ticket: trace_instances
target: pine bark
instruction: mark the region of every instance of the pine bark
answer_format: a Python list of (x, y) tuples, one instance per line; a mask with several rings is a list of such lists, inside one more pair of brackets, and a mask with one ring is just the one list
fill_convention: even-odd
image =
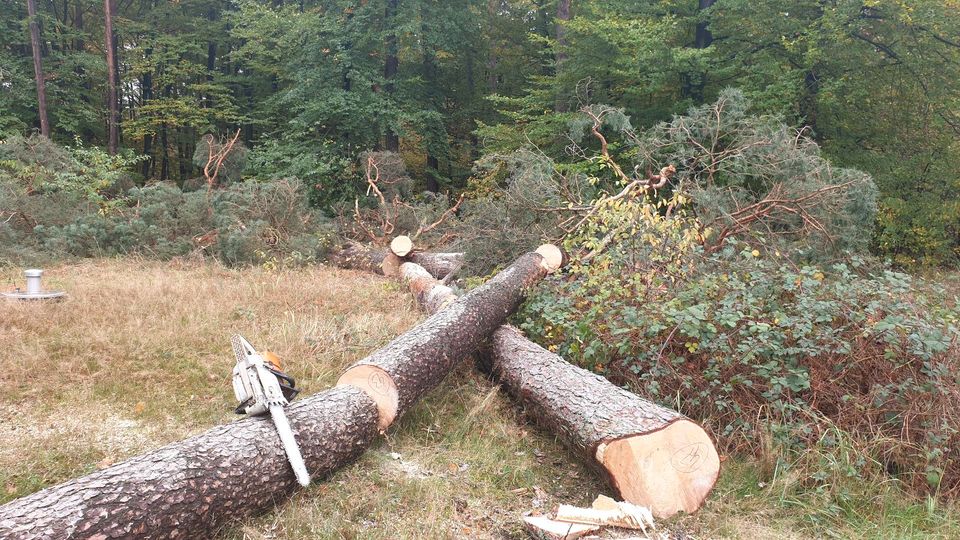
[[(719, 455), (706, 433), (680, 413), (653, 403), (614, 385), (605, 378), (574, 365), (525, 338), (517, 328), (504, 325), (494, 332), (487, 347), (481, 352), (479, 365), (498, 379), (510, 395), (523, 405), (527, 415), (556, 435), (570, 448), (583, 456), (585, 461), (599, 471), (621, 498), (649, 508), (659, 517), (668, 517), (680, 510), (691, 512), (699, 508), (714, 485), (719, 473)], [(670, 437), (664, 430), (676, 423), (683, 432), (676, 446), (658, 440), (629, 458), (629, 470), (617, 469), (602, 457), (605, 448), (613, 443), (658, 434)], [(663, 477), (664, 488), (651, 497), (649, 485), (656, 485), (657, 479), (637, 477), (636, 471), (650, 472), (641, 462), (655, 459), (666, 466), (655, 473)], [(664, 450), (671, 455), (657, 455)]]
[[(334, 252), (330, 258), (334, 265), (343, 268), (373, 272), (382, 275), (383, 271), (382, 265), (385, 258), (389, 254), (389, 250), (381, 248), (375, 248), (351, 242)], [(452, 271), (460, 267), (464, 262), (465, 253), (425, 252), (414, 251), (402, 259), (403, 262), (413, 262), (423, 267), (432, 275), (438, 279), (443, 279)]]
[[(0, 506), (0, 538), (7, 540), (106, 538), (210, 538), (223, 526), (243, 517), (265, 511), (292, 493), (298, 486), (271, 420), (267, 416), (247, 418), (215, 428), (195, 437), (169, 445), (88, 475), (38, 492)], [(287, 414), (310, 474), (317, 479), (354, 460), (370, 445), (377, 433), (377, 410), (370, 398), (356, 388), (342, 387), (326, 391), (288, 406)]]
[(108, 88), (107, 102), (108, 106), (108, 151), (110, 155), (116, 155), (118, 147), (119, 132), (118, 128), (119, 122), (118, 98), (117, 93), (117, 72), (115, 60), (115, 38), (112, 25), (113, 17), (113, 0), (104, 0), (105, 42), (105, 50), (107, 66)]
[(386, 424), (403, 415), (424, 394), (437, 386), (454, 367), (474, 353), (487, 339), (492, 331), (502, 325), (520, 303), (529, 287), (548, 273), (543, 257), (537, 253), (527, 253), (486, 283), (435, 313), (417, 327), (403, 335), (372, 355), (348, 368), (340, 380), (347, 381), (352, 371), (362, 372), (372, 367), (389, 377), (395, 387), (396, 397), (395, 413)]
[(48, 118), (44, 73), (43, 73), (40, 42), (40, 33), (37, 19), (36, 0), (27, 0), (28, 14), (30, 20), (29, 25), (32, 52), (38, 101), (38, 110), (41, 134), (46, 137), (50, 138), (50, 128)]

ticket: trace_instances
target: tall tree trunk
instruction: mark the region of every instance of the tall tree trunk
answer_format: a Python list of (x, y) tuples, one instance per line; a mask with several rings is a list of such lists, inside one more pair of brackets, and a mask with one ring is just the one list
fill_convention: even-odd
[[(394, 80), (397, 76), (399, 64), (398, 57), (398, 39), (394, 27), (398, 8), (399, 0), (387, 0), (384, 22), (389, 31), (385, 41), (386, 53), (384, 65), (385, 91), (391, 101), (395, 91), (395, 84)], [(387, 127), (385, 138), (385, 149), (394, 152), (399, 152), (399, 136), (392, 127)]]
[[(167, 122), (161, 122), (161, 143), (162, 149), (161, 170), (160, 179), (164, 181), (170, 179), (170, 172), (169, 155), (170, 151), (169, 144), (169, 128)], [(168, 99), (171, 95), (171, 85), (164, 85), (163, 97)]]
[[(696, 103), (702, 103), (704, 100), (704, 91), (706, 84), (708, 74), (702, 70), (692, 70), (681, 74), (682, 82), (681, 93), (681, 97), (692, 99)], [(700, 19), (695, 27), (694, 46), (695, 49), (706, 49), (712, 44), (713, 40), (712, 33), (708, 30), (708, 21)], [(716, 0), (698, 0), (698, 5), (699, 17), (703, 16), (702, 12), (712, 6)]]
[[(153, 73), (153, 68), (150, 64), (152, 53), (152, 47), (145, 48), (145, 56), (147, 61), (148, 67), (141, 77), (141, 108), (153, 99), (152, 77)], [(142, 165), (142, 174), (145, 179), (150, 177), (154, 169), (156, 160), (153, 155), (153, 137), (152, 133), (148, 132), (144, 134), (143, 145), (143, 153), (147, 158)]]
[[(557, 75), (561, 72), (563, 65), (567, 58), (565, 50), (567, 44), (565, 23), (571, 19), (571, 0), (559, 0), (557, 5), (555, 34), (557, 50), (555, 58)], [(567, 100), (561, 91), (556, 98), (555, 109), (558, 112), (567, 112), (569, 108)]]
[[(712, 34), (708, 28), (708, 21), (702, 20), (697, 23), (695, 34), (695, 48), (700, 49), (704, 49), (708, 47), (712, 44), (713, 38)], [(712, 6), (716, 0), (699, 0), (698, 8), (701, 12)]]
[(40, 33), (37, 19), (36, 0), (27, 0), (28, 13), (30, 20), (29, 25), (30, 35), (38, 102), (38, 110), (41, 134), (46, 137), (50, 138), (50, 128), (48, 118), (44, 75), (42, 65), (41, 54)]
[[(207, 45), (207, 56), (206, 67), (207, 69), (206, 80), (208, 84), (212, 84), (214, 78), (216, 57), (218, 45), (216, 41), (210, 40)], [(204, 102), (204, 108), (214, 108), (215, 105), (211, 94), (207, 93)], [(216, 11), (211, 7), (207, 13), (207, 18), (212, 27), (216, 19)]]
[(113, 0), (104, 0), (105, 34), (105, 49), (107, 65), (108, 87), (107, 103), (108, 107), (108, 151), (110, 155), (116, 155), (118, 147), (118, 126), (119, 118), (117, 88), (115, 53), (115, 41), (113, 31)]
[(818, 112), (818, 96), (820, 88), (820, 81), (816, 66), (807, 70), (804, 76), (803, 91), (799, 101), (799, 108), (800, 120), (805, 127), (809, 128), (808, 135), (817, 141), (822, 141), (821, 136), (817, 128)]

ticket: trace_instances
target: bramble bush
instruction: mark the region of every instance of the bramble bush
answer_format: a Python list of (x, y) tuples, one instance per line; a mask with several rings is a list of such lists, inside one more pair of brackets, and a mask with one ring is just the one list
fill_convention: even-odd
[[(868, 476), (871, 467), (880, 467), (917, 492), (960, 495), (960, 373), (957, 369), (960, 309), (945, 291), (903, 274), (885, 270), (857, 257), (825, 266), (798, 264), (774, 249), (766, 250), (729, 238), (721, 249), (708, 255), (702, 246), (702, 228), (697, 220), (679, 215), (667, 219), (649, 202), (635, 201), (603, 209), (578, 235), (568, 238), (567, 249), (596, 248), (599, 234), (624, 219), (633, 224), (585, 264), (574, 258), (565, 275), (551, 280), (533, 294), (519, 316), (523, 330), (541, 344), (646, 396), (704, 422), (725, 450), (767, 451), (761, 441), (769, 432), (775, 446), (797, 456), (812, 448), (836, 443), (841, 432), (863, 451), (863, 459), (848, 474)], [(813, 467), (804, 481), (821, 486), (832, 480), (824, 470)]]

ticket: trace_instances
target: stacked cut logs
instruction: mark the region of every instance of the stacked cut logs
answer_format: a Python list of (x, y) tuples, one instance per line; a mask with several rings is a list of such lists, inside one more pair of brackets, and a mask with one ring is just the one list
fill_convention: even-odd
[[(139, 538), (208, 538), (227, 523), (268, 509), (295, 491), (297, 484), (270, 418), (254, 417), (234, 422), (90, 474), (43, 490), (0, 506), (0, 539)], [(286, 412), (310, 474), (317, 479), (352, 461), (371, 444), (376, 435), (406, 411), (426, 392), (437, 386), (452, 368), (472, 354), (518, 305), (528, 286), (556, 268), (538, 254), (529, 252), (479, 289), (461, 298), (345, 371), (336, 387), (291, 405)]]
[[(413, 262), (421, 266), (438, 279), (444, 279), (449, 275), (456, 272), (464, 262), (465, 254), (457, 252), (447, 253), (426, 252), (414, 250), (412, 244), (406, 236), (395, 238), (389, 249), (369, 247), (355, 242), (348, 243), (337, 250), (331, 255), (331, 262), (339, 267), (372, 272), (390, 277), (397, 277), (400, 265), (405, 262)], [(397, 239), (407, 239), (398, 243)]]
[[(656, 517), (668, 517), (680, 511), (693, 512), (700, 508), (716, 481), (719, 473), (719, 457), (709, 436), (702, 428), (679, 413), (643, 399), (610, 383), (605, 378), (575, 366), (528, 340), (515, 327), (504, 325), (495, 330), (480, 356), (480, 366), (496, 377), (509, 393), (524, 406), (530, 416), (554, 433), (602, 474), (617, 493), (626, 501), (649, 508)], [(415, 263), (408, 262), (401, 265), (401, 275), (428, 312), (440, 312), (457, 297), (452, 290)], [(560, 257), (558, 252), (549, 256)]]

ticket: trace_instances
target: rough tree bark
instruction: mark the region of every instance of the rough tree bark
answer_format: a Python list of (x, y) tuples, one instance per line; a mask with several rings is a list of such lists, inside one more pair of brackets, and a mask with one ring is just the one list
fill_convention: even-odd
[[(200, 435), (161, 448), (88, 475), (38, 492), (0, 506), (0, 538), (8, 540), (44, 539), (171, 538), (210, 538), (224, 525), (239, 518), (267, 510), (293, 492), (297, 484), (270, 417), (252, 417), (214, 428)], [(377, 434), (377, 408), (368, 396), (354, 388), (341, 386), (289, 405), (287, 413), (311, 476), (321, 477), (355, 459), (368, 447)]]
[[(649, 508), (657, 517), (668, 517), (680, 511), (693, 512), (700, 508), (719, 476), (719, 457), (711, 439), (702, 428), (679, 413), (643, 399), (614, 385), (604, 378), (574, 365), (528, 340), (515, 327), (504, 325), (494, 331), (488, 345), (482, 349), (478, 363), (481, 368), (495, 376), (509, 393), (524, 406), (529, 416), (555, 434), (599, 471), (624, 500)], [(456, 299), (454, 292), (416, 265), (406, 262), (401, 268), (402, 276), (428, 312), (436, 312)]]
[[(385, 46), (386, 52), (384, 64), (384, 70), (385, 90), (392, 100), (395, 91), (395, 79), (397, 75), (399, 66), (398, 55), (398, 39), (395, 32), (390, 32), (385, 39)], [(384, 22), (386, 27), (391, 28), (395, 25), (400, 0), (387, 0), (385, 9)], [(387, 151), (398, 152), (400, 145), (399, 136), (393, 127), (387, 126), (385, 137), (385, 147)]]
[(718, 455), (710, 438), (702, 428), (679, 413), (643, 399), (632, 393), (619, 388), (600, 376), (575, 366), (528, 340), (515, 327), (503, 326), (494, 332), (481, 362), (524, 407), (529, 415), (560, 438), (572, 449), (582, 454), (587, 462), (599, 469), (617, 493), (626, 501), (649, 508), (656, 517), (666, 518), (680, 511), (693, 512), (700, 508), (718, 478), (720, 464)]
[(114, 36), (112, 23), (113, 17), (113, 0), (104, 0), (105, 42), (105, 50), (107, 66), (108, 86), (107, 102), (108, 106), (108, 151), (110, 155), (116, 155), (118, 146), (118, 129), (119, 117), (117, 91), (117, 74), (115, 54)]
[[(563, 70), (563, 65), (567, 59), (567, 54), (565, 50), (567, 46), (566, 29), (565, 24), (571, 20), (571, 0), (559, 0), (557, 4), (555, 35), (557, 50), (555, 58), (557, 75)], [(569, 109), (569, 105), (564, 95), (558, 95), (555, 104), (555, 110), (558, 112), (567, 112)]]
[(472, 354), (521, 302), (528, 287), (558, 267), (539, 253), (527, 253), (482, 286), (449, 304), (412, 330), (401, 336), (377, 352), (347, 369), (336, 384), (357, 386), (365, 391), (377, 402), (380, 412), (380, 426), (383, 431), (407, 411), (423, 394), (436, 387), (453, 368)]
[[(369, 247), (362, 244), (350, 242), (331, 255), (331, 261), (337, 266), (349, 269), (368, 271), (384, 275), (384, 262), (388, 255), (392, 253), (388, 250)], [(443, 279), (447, 274), (461, 266), (464, 260), (464, 253), (438, 253), (413, 251), (396, 264), (397, 269), (405, 261), (414, 262), (424, 267), (430, 274), (439, 279)]]
[(50, 138), (50, 128), (48, 118), (44, 75), (42, 67), (39, 26), (37, 20), (36, 0), (27, 0), (28, 13), (32, 52), (38, 101), (38, 110), (41, 134), (46, 137)]

